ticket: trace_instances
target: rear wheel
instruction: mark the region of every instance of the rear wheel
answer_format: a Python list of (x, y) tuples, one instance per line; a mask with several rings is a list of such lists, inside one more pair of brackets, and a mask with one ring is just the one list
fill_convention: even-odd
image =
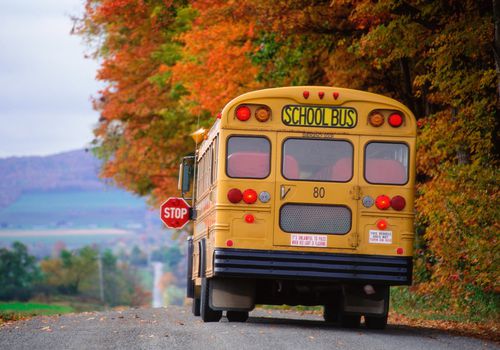
[(246, 322), (249, 316), (249, 312), (245, 311), (227, 311), (226, 315), (229, 321), (232, 322)]
[(196, 297), (192, 299), (192, 312), (194, 316), (200, 316), (200, 298), (196, 298)]
[(331, 322), (335, 323), (340, 321), (340, 314), (338, 306), (336, 305), (329, 304), (324, 306), (323, 315), (324, 320), (327, 322)]
[(222, 311), (217, 311), (210, 308), (209, 301), (209, 289), (210, 281), (206, 278), (202, 278), (201, 294), (200, 307), (200, 313), (201, 317), (204, 322), (217, 322), (221, 319), (222, 315)]
[(386, 315), (381, 317), (371, 316), (365, 316), (365, 324), (367, 328), (372, 329), (376, 329), (378, 330), (385, 329), (387, 324), (388, 317), (387, 313)]

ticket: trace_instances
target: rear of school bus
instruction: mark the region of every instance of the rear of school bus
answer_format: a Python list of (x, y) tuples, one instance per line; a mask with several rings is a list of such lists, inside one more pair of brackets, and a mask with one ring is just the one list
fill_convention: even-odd
[(411, 284), (413, 237), (413, 203), (416, 123), (413, 115), (406, 107), (394, 100), (378, 95), (354, 90), (325, 87), (291, 87), (256, 91), (237, 97), (223, 109), (218, 128), (218, 168), (217, 183), (212, 194), (214, 208), (214, 221), (205, 233), (195, 232), (195, 237), (204, 237), (197, 256), (201, 256), (199, 277), (202, 318), (206, 321), (217, 321), (225, 310), (230, 321), (244, 321), (256, 304), (323, 305), (325, 319), (346, 326), (358, 326), (362, 315), (368, 328), (385, 328), (389, 299), (389, 286)]

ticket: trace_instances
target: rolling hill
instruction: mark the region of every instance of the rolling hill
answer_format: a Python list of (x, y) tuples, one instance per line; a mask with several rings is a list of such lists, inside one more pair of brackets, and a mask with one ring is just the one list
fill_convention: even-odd
[(98, 178), (100, 163), (92, 154), (83, 150), (77, 150), (49, 156), (12, 157), (0, 159), (0, 209), (14, 202), (23, 193), (34, 191), (75, 190), (103, 190), (105, 186), (104, 182)]

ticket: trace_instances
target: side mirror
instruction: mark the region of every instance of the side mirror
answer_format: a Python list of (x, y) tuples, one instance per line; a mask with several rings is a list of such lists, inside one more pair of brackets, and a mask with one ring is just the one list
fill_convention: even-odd
[(193, 163), (194, 157), (190, 156), (188, 157), (184, 157), (180, 165), (179, 172), (179, 178), (178, 187), (181, 192), (183, 198), (190, 190), (190, 185), (193, 173)]

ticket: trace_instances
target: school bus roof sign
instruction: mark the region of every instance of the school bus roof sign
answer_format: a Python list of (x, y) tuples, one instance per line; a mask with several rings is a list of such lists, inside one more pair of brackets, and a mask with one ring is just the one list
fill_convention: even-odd
[(358, 118), (357, 110), (351, 107), (329, 106), (318, 106), (296, 105), (287, 105), (282, 108), (281, 119), (286, 126), (335, 128), (353, 128), (357, 125)]

